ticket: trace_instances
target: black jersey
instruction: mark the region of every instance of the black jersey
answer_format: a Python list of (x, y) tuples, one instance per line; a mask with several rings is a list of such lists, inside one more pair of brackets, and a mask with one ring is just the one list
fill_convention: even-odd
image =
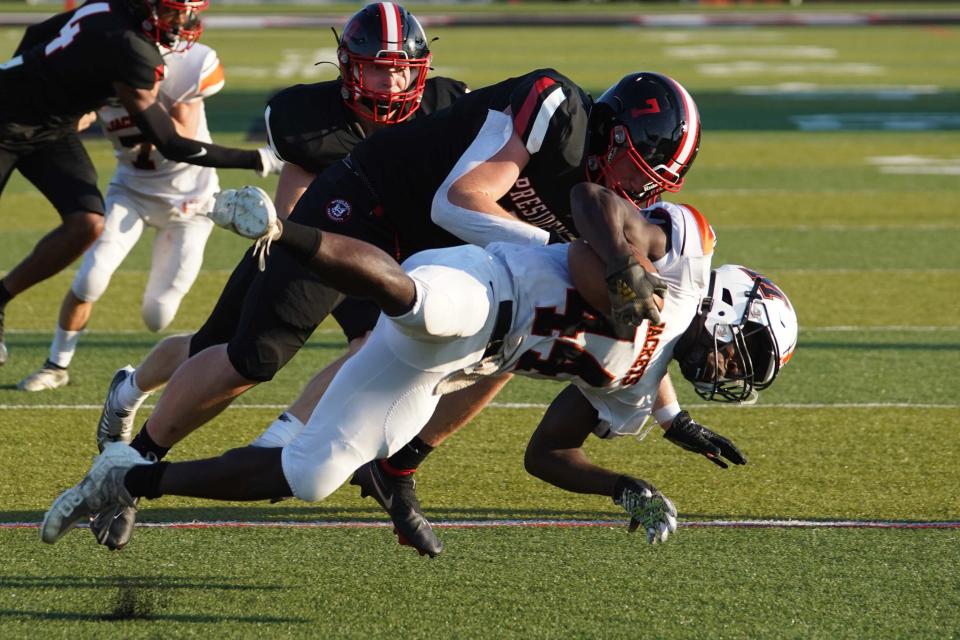
[[(364, 137), (351, 112), (346, 109), (340, 96), (340, 81), (335, 80), (311, 84), (301, 84), (284, 89), (270, 99), (265, 116), (270, 144), (279, 157), (312, 173), (318, 174), (347, 155)], [(427, 79), (420, 108), (414, 113), (413, 118), (429, 115), (450, 105), (468, 91), (466, 85), (459, 81), (442, 77)]]
[(74, 10), (56, 16), (28, 28), (13, 58), (0, 64), (0, 124), (13, 123), (36, 129), (38, 136), (72, 128), (78, 116), (100, 108), (114, 93), (113, 82), (120, 82), (142, 89), (152, 88), (163, 72), (163, 60), (157, 44), (143, 34), (137, 21), (116, 1), (91, 1)]
[[(591, 98), (569, 79), (552, 69), (542, 69), (474, 91), (457, 101), (452, 107), (427, 118), (381, 131), (354, 149), (350, 157), (367, 177), (383, 205), (383, 215), (401, 229), (408, 229), (429, 214), (435, 193), (473, 143), (492, 111), (509, 113), (515, 132), (526, 146), (531, 158), (511, 190), (498, 203), (520, 219), (550, 232), (552, 241), (570, 241), (576, 234), (569, 202), (569, 193), (572, 186), (585, 180), (582, 163)], [(420, 223), (417, 234), (424, 248), (463, 243), (438, 227)]]

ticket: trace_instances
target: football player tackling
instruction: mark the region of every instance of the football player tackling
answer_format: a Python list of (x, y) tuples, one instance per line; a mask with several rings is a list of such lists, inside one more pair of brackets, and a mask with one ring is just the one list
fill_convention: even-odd
[[(289, 496), (311, 501), (324, 499), (368, 461), (390, 455), (416, 434), (432, 414), (444, 392), (503, 371), (570, 382), (550, 406), (528, 447), (527, 467), (533, 474), (567, 490), (608, 496), (628, 513), (631, 530), (642, 526), (650, 542), (664, 541), (676, 528), (676, 508), (651, 483), (591, 464), (579, 446), (591, 432), (604, 436), (643, 433), (671, 357), (703, 397), (723, 401), (749, 401), (773, 382), (794, 351), (797, 333), (796, 315), (783, 292), (763, 276), (732, 264), (710, 271), (713, 234), (703, 217), (688, 206), (656, 205), (641, 218), (633, 206), (602, 186), (584, 183), (571, 189), (572, 207), (585, 216), (600, 216), (623, 232), (610, 242), (588, 246), (581, 241), (535, 248), (497, 242), (485, 248), (466, 246), (420, 252), (400, 266), (386, 253), (355, 239), (290, 222), (277, 229), (269, 200), (247, 190), (236, 201), (236, 217), (255, 209), (265, 210), (269, 228), (263, 240), (279, 241), (333, 289), (374, 300), (384, 313), (365, 345), (342, 367), (302, 432), (284, 448), (244, 447), (211, 459), (180, 463), (150, 462), (128, 445), (110, 442), (83, 480), (56, 499), (44, 518), (40, 539), (54, 544), (77, 522), (111, 503), (132, 505), (135, 498), (181, 495), (223, 500), (260, 500)], [(603, 265), (634, 255), (635, 249), (658, 270), (666, 286), (663, 309), (656, 324), (645, 320), (628, 336), (610, 323)], [(665, 436), (684, 448), (708, 455), (723, 454), (735, 461), (743, 459), (731, 443), (702, 428), (686, 429), (676, 420), (678, 432), (668, 429)]]

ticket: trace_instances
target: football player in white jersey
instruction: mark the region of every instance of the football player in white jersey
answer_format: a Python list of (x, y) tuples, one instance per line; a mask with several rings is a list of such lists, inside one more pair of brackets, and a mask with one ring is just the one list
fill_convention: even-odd
[[(103, 295), (114, 273), (138, 241), (147, 226), (156, 229), (150, 273), (142, 301), (141, 314), (147, 328), (155, 332), (163, 330), (173, 319), (183, 298), (196, 280), (202, 263), (204, 248), (213, 226), (209, 218), (199, 213), (209, 209), (214, 193), (220, 189), (216, 169), (167, 160), (146, 140), (118, 101), (112, 100), (96, 113), (102, 127), (114, 148), (118, 166), (107, 190), (104, 232), (85, 254), (80, 268), (62, 303), (55, 335), (46, 362), (17, 385), (20, 390), (39, 391), (65, 386), (69, 380), (68, 370), (82, 332), (88, 324), (95, 303)], [(212, 142), (205, 114), (204, 99), (217, 93), (224, 86), (224, 71), (215, 50), (199, 43), (183, 51), (169, 52), (164, 57), (165, 75), (159, 86), (158, 100), (171, 115), (181, 135), (204, 142)]]
[[(341, 369), (301, 433), (283, 448), (244, 447), (212, 459), (184, 463), (150, 462), (125, 443), (109, 443), (82, 482), (60, 495), (45, 516), (40, 539), (53, 544), (79, 520), (115, 501), (133, 507), (136, 497), (156, 498), (168, 494), (227, 500), (257, 500), (293, 496), (309, 501), (321, 500), (338, 488), (359, 466), (397, 450), (412, 438), (430, 417), (443, 394), (487, 376), (508, 372), (568, 381), (570, 385), (552, 402), (528, 447), (527, 468), (533, 474), (567, 490), (609, 496), (629, 514), (631, 530), (643, 526), (649, 542), (664, 541), (676, 527), (676, 508), (651, 483), (591, 464), (579, 447), (591, 431), (603, 435), (642, 435), (669, 359), (679, 360), (683, 374), (705, 398), (746, 402), (772, 383), (793, 352), (797, 334), (796, 315), (782, 291), (762, 276), (733, 265), (709, 271), (714, 237), (706, 221), (691, 207), (661, 204), (639, 217), (634, 207), (600, 185), (584, 183), (572, 189), (573, 208), (585, 215), (604, 215), (624, 232), (606, 246), (576, 243), (535, 247), (499, 243), (431, 250), (414, 255), (400, 267), (387, 254), (359, 240), (286, 221), (281, 231), (274, 223), (266, 237), (278, 241), (304, 260), (327, 284), (347, 294), (372, 298), (384, 312), (366, 344)], [(659, 325), (644, 320), (631, 336), (619, 335), (610, 319), (603, 263), (629, 255), (658, 270), (667, 286)], [(665, 436), (687, 450), (740, 463), (746, 462), (730, 441), (676, 415), (666, 424)]]

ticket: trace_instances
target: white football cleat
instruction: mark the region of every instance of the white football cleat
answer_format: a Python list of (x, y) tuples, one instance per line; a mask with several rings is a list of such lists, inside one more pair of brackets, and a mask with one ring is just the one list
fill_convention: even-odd
[(131, 468), (138, 465), (152, 464), (131, 447), (122, 443), (108, 443), (100, 456), (95, 459), (91, 468), (81, 482), (61, 494), (53, 503), (45, 515), (40, 530), (41, 541), (50, 544), (55, 543), (81, 520), (116, 502), (133, 508), (137, 503), (124, 486), (124, 477)]
[(213, 209), (208, 215), (217, 225), (233, 231), (239, 235), (253, 239), (259, 239), (270, 235), (277, 228), (277, 217), (275, 208), (271, 199), (263, 189), (253, 186), (246, 186), (240, 189), (228, 189), (215, 195)]
[(98, 449), (103, 452), (106, 444), (112, 442), (129, 443), (132, 439), (132, 432), (136, 414), (136, 408), (128, 409), (121, 405), (118, 396), (119, 387), (136, 371), (132, 366), (128, 365), (117, 370), (108, 389), (102, 412), (98, 422), (96, 437)]
[(46, 361), (43, 366), (26, 377), (18, 383), (17, 389), (22, 391), (35, 392), (55, 389), (66, 386), (69, 381), (68, 369), (52, 366)]

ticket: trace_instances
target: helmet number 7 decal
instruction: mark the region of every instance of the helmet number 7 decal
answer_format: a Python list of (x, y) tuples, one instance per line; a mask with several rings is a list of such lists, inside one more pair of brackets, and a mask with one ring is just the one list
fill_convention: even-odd
[(661, 111), (658, 102), (656, 98), (648, 98), (645, 102), (646, 106), (641, 108), (632, 108), (630, 112), (631, 117), (637, 117), (642, 115), (658, 113)]
[(80, 8), (61, 29), (57, 37), (53, 38), (47, 45), (45, 49), (45, 55), (50, 55), (69, 46), (80, 31), (80, 20), (90, 15), (107, 12), (110, 12), (110, 4), (102, 2), (100, 3), (89, 4)]

